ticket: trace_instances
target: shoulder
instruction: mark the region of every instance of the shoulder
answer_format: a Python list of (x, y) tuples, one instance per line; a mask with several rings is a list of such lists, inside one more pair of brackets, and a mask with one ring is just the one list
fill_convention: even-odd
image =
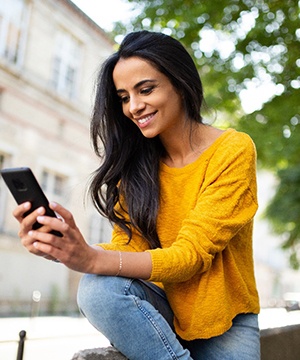
[(246, 146), (255, 147), (254, 143), (251, 137), (246, 133), (236, 130), (232, 128), (225, 129), (225, 130), (210, 126), (206, 125), (204, 129), (203, 128), (208, 147), (206, 148), (213, 147), (225, 147), (230, 144), (236, 146)]
[(219, 138), (218, 146), (216, 148), (217, 153), (224, 152), (228, 154), (232, 154), (251, 153), (256, 154), (256, 148), (254, 142), (251, 137), (247, 134), (236, 130), (231, 128), (230, 128), (223, 132), (223, 133)]
[(251, 137), (246, 133), (236, 130), (232, 128), (229, 128), (223, 132), (224, 140), (235, 144), (242, 144), (244, 143), (246, 145), (253, 145), (254, 143)]
[(221, 173), (230, 169), (235, 168), (246, 173), (245, 169), (255, 169), (257, 157), (255, 145), (251, 137), (246, 133), (237, 131), (237, 130), (230, 128), (222, 133), (213, 145), (206, 159), (209, 171)]

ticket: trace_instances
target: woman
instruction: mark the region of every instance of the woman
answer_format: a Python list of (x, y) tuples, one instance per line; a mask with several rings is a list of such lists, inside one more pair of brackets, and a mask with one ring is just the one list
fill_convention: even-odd
[[(53, 260), (57, 259), (71, 269), (85, 273), (79, 286), (78, 301), (81, 311), (95, 327), (109, 339), (113, 345), (129, 359), (180, 359), (259, 360), (259, 334), (257, 318), (259, 303), (254, 276), (252, 250), (252, 236), (253, 218), (257, 209), (256, 180), (256, 156), (254, 144), (247, 135), (231, 129), (224, 131), (202, 123), (200, 112), (203, 96), (201, 81), (191, 57), (178, 41), (164, 34), (142, 31), (126, 35), (118, 51), (105, 61), (99, 75), (91, 131), (95, 152), (101, 159), (101, 165), (94, 175), (90, 188), (90, 192), (96, 208), (114, 224), (112, 242), (91, 247), (86, 243), (76, 225), (71, 213), (60, 205), (52, 203), (51, 207), (63, 218), (63, 222), (43, 215), (44, 209), (39, 209), (23, 219), (22, 215), (30, 206), (29, 202), (19, 206), (13, 213), (20, 223), (20, 236), (24, 245), (30, 252)], [(52, 229), (61, 231), (63, 239), (48, 233)], [(38, 230), (30, 230), (36, 220), (44, 226)]]

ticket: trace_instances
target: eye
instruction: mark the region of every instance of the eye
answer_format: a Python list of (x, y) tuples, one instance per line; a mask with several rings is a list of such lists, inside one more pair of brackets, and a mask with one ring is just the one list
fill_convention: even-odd
[(153, 86), (149, 86), (151, 87), (142, 88), (140, 91), (141, 94), (143, 95), (147, 95), (151, 93), (153, 92), (151, 91), (153, 91), (155, 87)]
[(119, 99), (119, 101), (123, 104), (128, 102), (129, 100), (129, 96), (120, 96)]

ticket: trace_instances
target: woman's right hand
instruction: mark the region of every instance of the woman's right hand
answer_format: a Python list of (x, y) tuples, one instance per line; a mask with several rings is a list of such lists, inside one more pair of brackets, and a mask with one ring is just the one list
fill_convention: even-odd
[[(22, 245), (31, 253), (38, 256), (44, 257), (49, 260), (55, 260), (55, 259), (40, 251), (36, 249), (36, 247), (32, 244), (36, 241), (27, 234), (32, 228), (38, 216), (45, 214), (45, 208), (41, 207), (28, 214), (25, 218), (24, 215), (31, 207), (31, 202), (25, 202), (25, 203), (18, 205), (13, 212), (13, 215), (20, 224), (18, 235), (20, 237)], [(48, 226), (43, 226), (38, 230), (46, 233), (52, 230)]]

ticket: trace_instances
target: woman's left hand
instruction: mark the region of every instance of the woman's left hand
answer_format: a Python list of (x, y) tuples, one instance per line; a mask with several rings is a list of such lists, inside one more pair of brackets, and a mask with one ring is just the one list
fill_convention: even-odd
[(38, 230), (30, 230), (28, 234), (32, 239), (34, 247), (39, 251), (47, 255), (46, 258), (52, 259), (56, 259), (71, 269), (77, 271), (87, 273), (92, 272), (93, 266), (98, 259), (99, 253), (103, 249), (94, 247), (87, 244), (80, 231), (77, 227), (72, 214), (62, 206), (56, 203), (51, 203), (50, 206), (62, 219), (45, 216), (38, 216), (37, 221), (41, 224), (46, 226), (61, 233), (63, 237), (56, 236), (50, 233), (42, 232)]

